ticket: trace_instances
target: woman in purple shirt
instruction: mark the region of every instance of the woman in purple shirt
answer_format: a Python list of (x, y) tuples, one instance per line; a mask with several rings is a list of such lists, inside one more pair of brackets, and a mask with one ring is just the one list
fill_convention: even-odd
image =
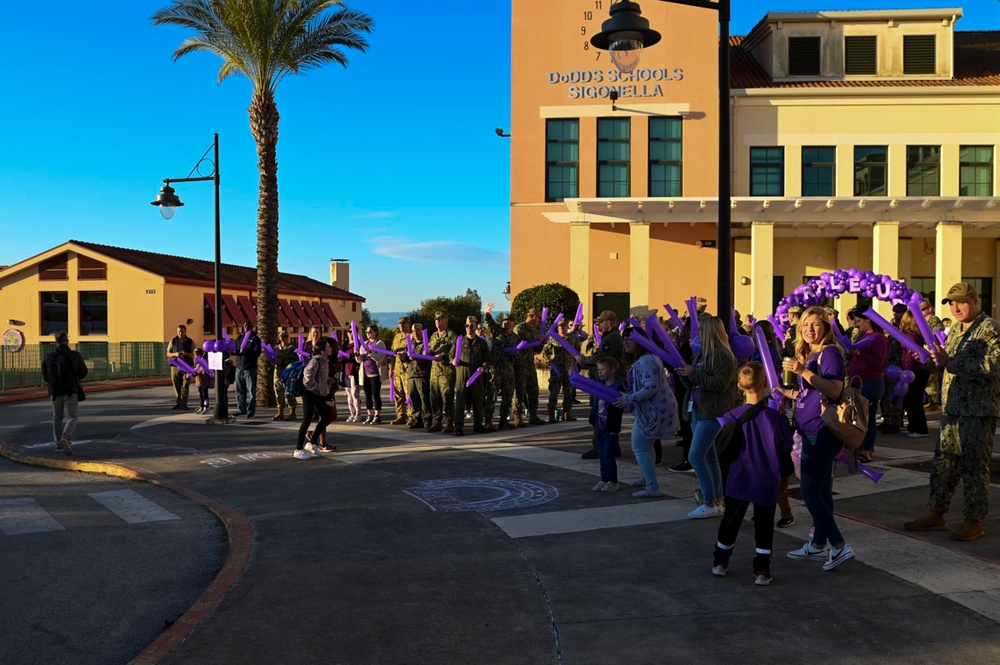
[(876, 428), (877, 406), (884, 393), (885, 387), (884, 375), (888, 362), (888, 340), (882, 329), (865, 315), (867, 307), (857, 306), (848, 315), (853, 316), (858, 335), (855, 341), (855, 348), (848, 352), (849, 358), (847, 377), (857, 377), (862, 381), (861, 391), (863, 396), (868, 399), (870, 403), (868, 429), (858, 456), (862, 461), (871, 462), (877, 430)]
[[(844, 359), (840, 348), (834, 339), (830, 322), (822, 307), (810, 307), (804, 313), (799, 323), (794, 345), (795, 357), (783, 359), (782, 368), (798, 375), (798, 390), (781, 389), (781, 393), (795, 401), (795, 440), (801, 444), (800, 494), (813, 520), (814, 532), (812, 539), (797, 550), (788, 553), (789, 559), (825, 561), (823, 570), (831, 570), (854, 556), (853, 548), (845, 542), (836, 523), (832, 493), (834, 459), (844, 446), (825, 425), (822, 419), (823, 398), (832, 402), (839, 401), (844, 385)], [(826, 550), (828, 541), (832, 548), (828, 555)]]

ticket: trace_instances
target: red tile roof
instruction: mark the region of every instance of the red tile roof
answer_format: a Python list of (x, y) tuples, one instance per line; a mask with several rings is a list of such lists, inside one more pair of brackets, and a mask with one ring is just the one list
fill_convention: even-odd
[(776, 82), (771, 80), (764, 69), (742, 45), (745, 36), (734, 36), (730, 38), (730, 53), (731, 65), (730, 80), (732, 89), (763, 88), (855, 88), (971, 86), (1000, 86), (1000, 31), (954, 31), (954, 79), (839, 80)]
[[(74, 240), (69, 240), (74, 244), (168, 279), (185, 280), (214, 284), (214, 262)], [(305, 294), (320, 297), (365, 301), (361, 296), (303, 275), (279, 273), (278, 284), (281, 293)], [(221, 269), (222, 283), (228, 285), (239, 285), (251, 291), (256, 290), (257, 278), (256, 268), (222, 264)]]

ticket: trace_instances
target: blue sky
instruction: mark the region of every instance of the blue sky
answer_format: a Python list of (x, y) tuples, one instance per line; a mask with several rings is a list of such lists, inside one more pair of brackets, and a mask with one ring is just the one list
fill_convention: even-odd
[[(330, 258), (350, 258), (352, 290), (366, 297), (372, 311), (410, 310), (429, 297), (459, 295), (474, 287), (485, 300), (503, 301), (500, 290), (509, 278), (509, 142), (494, 135), (494, 127), (509, 127), (510, 81), (510, 1), (420, 4), (405, 0), (355, 0), (347, 4), (372, 15), (376, 24), (368, 54), (349, 52), (349, 67), (331, 65), (281, 82), (277, 96), (279, 112), (280, 269), (328, 281)], [(5, 64), (5, 103), (0, 105), (0, 164), (0, 265), (15, 263), (71, 238), (206, 259), (212, 259), (212, 186), (207, 183), (177, 184), (178, 194), (187, 205), (168, 223), (150, 205), (165, 177), (185, 177), (219, 132), (221, 146), (223, 261), (254, 266), (258, 174), (255, 148), (248, 124), (249, 82), (237, 77), (217, 85), (218, 58), (208, 54), (191, 54), (174, 63), (171, 55), (188, 33), (175, 27), (152, 27), (149, 17), (165, 0), (97, 0), (87, 3), (58, 0), (46, 3), (7, 3), (0, 58)], [(965, 14), (957, 28), (1000, 30), (1000, 4), (995, 0), (945, 2), (868, 0), (864, 3), (812, 2), (809, 8), (834, 9), (962, 6)], [(745, 34), (763, 15), (760, 3), (733, 0), (732, 34)], [(461, 19), (476, 35), (458, 48), (435, 49), (455, 19)], [(765, 5), (771, 11), (800, 10), (796, 3)]]

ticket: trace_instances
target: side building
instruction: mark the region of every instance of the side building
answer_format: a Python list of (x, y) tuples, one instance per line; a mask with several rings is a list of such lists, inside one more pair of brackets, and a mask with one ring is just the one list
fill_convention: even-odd
[[(994, 280), (1000, 273), (1000, 204), (996, 155), (1000, 139), (1000, 32), (956, 31), (962, 9), (943, 9), (767, 13), (747, 36), (730, 38), (731, 171), (734, 302), (738, 311), (766, 317), (782, 297), (809, 278), (838, 269), (859, 268), (901, 279), (937, 301), (950, 284), (964, 279), (978, 287), (986, 312), (994, 312)], [(663, 42), (645, 50), (636, 71), (622, 75), (588, 41), (607, 17), (607, 2), (536, 3), (514, 0), (512, 41), (511, 202), (511, 289), (514, 294), (535, 284), (557, 281), (579, 293), (588, 318), (600, 311), (678, 305), (694, 294), (715, 301), (718, 167), (718, 17), (714, 11), (662, 2), (642, 2), (642, 13), (663, 36)], [(845, 293), (836, 308), (846, 312), (856, 299)]]

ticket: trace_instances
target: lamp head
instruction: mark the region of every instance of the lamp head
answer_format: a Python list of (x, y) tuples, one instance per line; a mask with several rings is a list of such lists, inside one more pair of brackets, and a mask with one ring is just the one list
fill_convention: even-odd
[(151, 202), (151, 205), (158, 206), (162, 217), (168, 220), (172, 218), (175, 212), (176, 208), (184, 205), (176, 195), (174, 189), (168, 184), (164, 184), (155, 200)]
[(641, 9), (638, 3), (627, 0), (611, 5), (609, 19), (603, 22), (601, 32), (591, 37), (591, 44), (597, 48), (607, 50), (616, 67), (623, 73), (630, 73), (638, 64), (643, 48), (660, 42), (661, 36), (657, 31), (650, 29), (648, 20), (641, 17)]

